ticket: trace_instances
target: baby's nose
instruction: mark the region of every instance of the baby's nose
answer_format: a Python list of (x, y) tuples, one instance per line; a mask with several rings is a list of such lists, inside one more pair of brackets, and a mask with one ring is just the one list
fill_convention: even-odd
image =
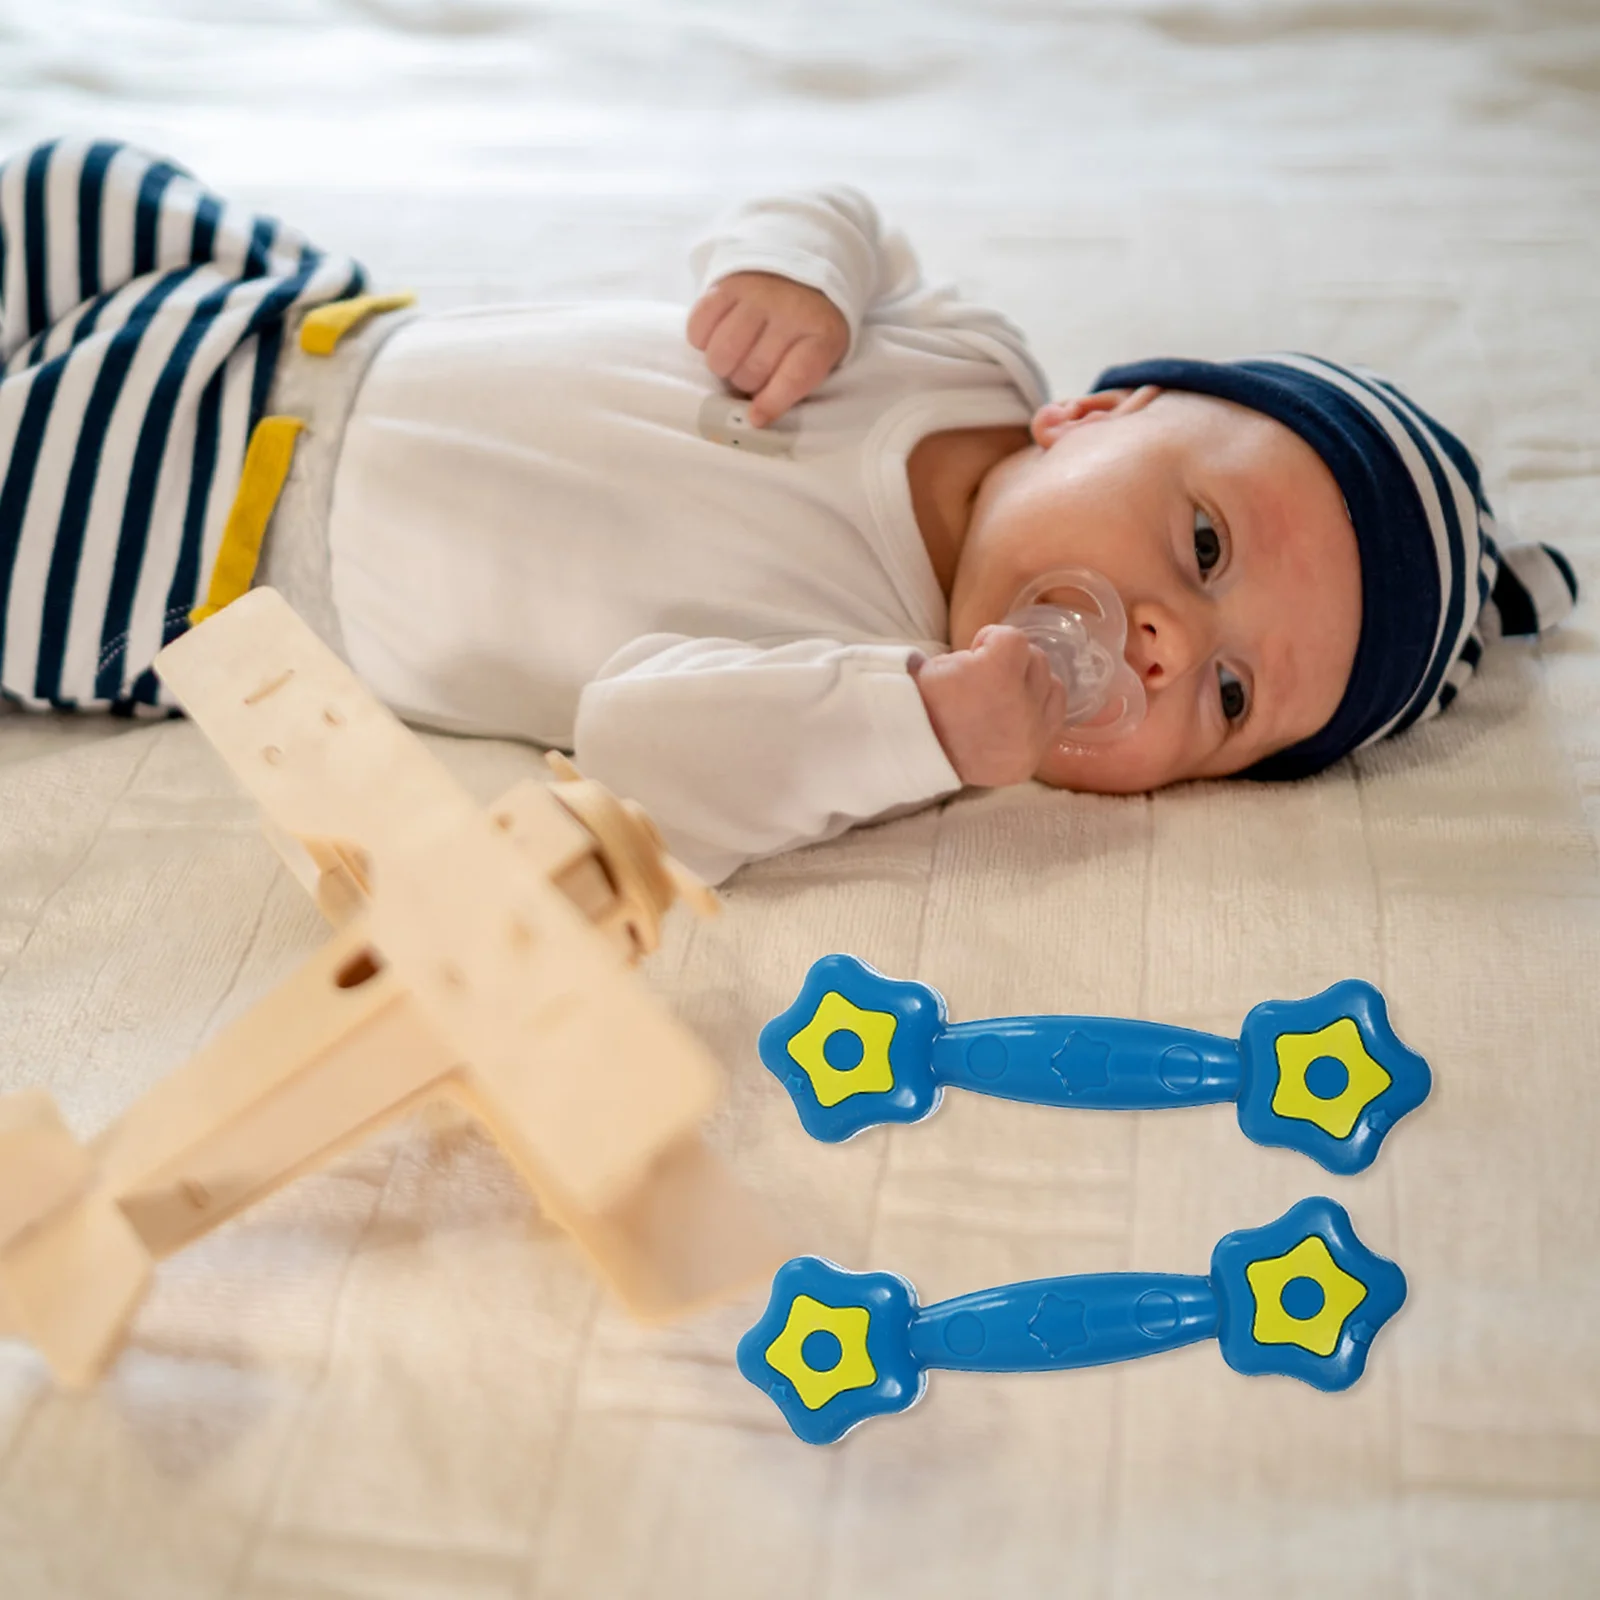
[(1149, 690), (1161, 688), (1181, 678), (1210, 653), (1201, 620), (1158, 602), (1144, 601), (1133, 604), (1129, 612), (1129, 628), (1125, 657)]

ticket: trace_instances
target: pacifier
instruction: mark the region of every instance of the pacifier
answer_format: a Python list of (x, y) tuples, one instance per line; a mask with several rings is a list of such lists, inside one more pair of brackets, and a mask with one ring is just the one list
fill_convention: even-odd
[(1052, 671), (1068, 691), (1061, 744), (1067, 748), (1095, 748), (1125, 737), (1141, 724), (1147, 707), (1143, 682), (1124, 657), (1128, 619), (1116, 589), (1103, 575), (1086, 568), (1063, 568), (1044, 573), (1020, 593), (1002, 624), (1017, 628), (1045, 654)]

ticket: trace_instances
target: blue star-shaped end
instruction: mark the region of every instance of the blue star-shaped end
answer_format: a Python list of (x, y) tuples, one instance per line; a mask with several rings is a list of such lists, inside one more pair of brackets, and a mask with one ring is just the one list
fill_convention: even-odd
[(1343, 1207), (1324, 1196), (1301, 1200), (1276, 1221), (1261, 1228), (1232, 1232), (1217, 1244), (1212, 1256), (1210, 1282), (1220, 1309), (1218, 1341), (1225, 1359), (1237, 1370), (1248, 1374), (1281, 1373), (1328, 1391), (1346, 1389), (1361, 1377), (1373, 1338), (1404, 1302), (1408, 1286), (1400, 1267), (1361, 1244)]
[(1304, 1001), (1270, 1001), (1254, 1008), (1245, 1019), (1240, 1042), (1242, 1076), (1237, 1118), (1244, 1133), (1258, 1144), (1287, 1147), (1304, 1152), (1332, 1172), (1349, 1175), (1370, 1166), (1389, 1130), (1429, 1095), (1432, 1075), (1425, 1060), (1401, 1042), (1390, 1025), (1383, 995), (1371, 984), (1349, 978)]
[(1085, 1322), (1085, 1304), (1078, 1299), (1069, 1300), (1048, 1291), (1042, 1297), (1037, 1308), (1027, 1324), (1029, 1333), (1052, 1361), (1061, 1359), (1073, 1350), (1089, 1343)]
[(1110, 1046), (1104, 1041), (1092, 1039), (1083, 1033), (1074, 1031), (1050, 1060), (1051, 1069), (1062, 1083), (1068, 1095), (1106, 1087), (1109, 1081), (1108, 1065)]
[(918, 1121), (936, 1108), (942, 1096), (931, 1071), (933, 1041), (945, 1024), (945, 1005), (938, 992), (923, 984), (890, 979), (851, 955), (833, 953), (814, 962), (794, 1003), (764, 1026), (757, 1041), (761, 1061), (787, 1089), (808, 1134), (819, 1140), (838, 1143), (877, 1123)]
[(854, 1273), (822, 1258), (809, 1256), (791, 1259), (775, 1275), (766, 1311), (737, 1345), (737, 1364), (744, 1377), (774, 1400), (796, 1437), (810, 1444), (829, 1444), (869, 1417), (905, 1410), (919, 1399), (926, 1385), (925, 1372), (910, 1351), (910, 1326), (918, 1308), (913, 1286), (893, 1273)]

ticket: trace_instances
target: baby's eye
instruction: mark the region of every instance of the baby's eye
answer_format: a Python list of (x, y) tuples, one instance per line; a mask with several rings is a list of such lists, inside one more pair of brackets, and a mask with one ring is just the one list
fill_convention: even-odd
[(1209, 573), (1216, 567), (1222, 556), (1222, 541), (1208, 514), (1203, 508), (1196, 506), (1194, 512), (1194, 548), (1199, 570), (1203, 574)]
[(1236, 722), (1242, 718), (1248, 708), (1248, 695), (1244, 683), (1227, 668), (1218, 664), (1219, 697), (1223, 714), (1230, 723)]

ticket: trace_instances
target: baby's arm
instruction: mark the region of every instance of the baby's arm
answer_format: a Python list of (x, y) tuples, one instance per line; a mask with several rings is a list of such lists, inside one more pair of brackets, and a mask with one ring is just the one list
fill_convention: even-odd
[(842, 313), (821, 292), (775, 274), (742, 271), (719, 280), (696, 302), (689, 319), (687, 334), (692, 347), (705, 352), (710, 371), (753, 399), (747, 413), (752, 424), (759, 428), (776, 419), (825, 380), (844, 355), (850, 335)]
[(674, 854), (715, 883), (748, 861), (832, 837), (854, 824), (927, 803), (961, 788), (961, 779), (944, 754), (907, 667), (911, 646), (804, 640), (763, 647), (739, 641), (660, 634), (639, 639), (611, 658), (579, 697), (574, 754), (585, 773), (644, 804)]
[(704, 351), (711, 371), (751, 398), (750, 421), (762, 427), (817, 388), (853, 348), (858, 328), (869, 306), (888, 292), (917, 283), (916, 263), (901, 235), (884, 233), (872, 203), (853, 189), (841, 188), (749, 201), (725, 214), (691, 252), (690, 263), (702, 290), (689, 316), (687, 332), (692, 347)]
[(979, 629), (969, 649), (944, 653), (925, 659), (915, 656), (908, 662), (931, 724), (952, 766), (965, 785), (999, 788), (1033, 778), (1059, 737), (1066, 709), (1066, 691), (1043, 654), (1020, 630), (1002, 624)]
[(921, 283), (915, 256), (902, 233), (884, 227), (872, 202), (856, 190), (842, 186), (806, 193), (749, 200), (724, 214), (690, 251), (690, 266), (702, 291), (735, 273), (766, 273), (818, 290), (842, 314), (847, 328), (846, 357), (854, 347), (863, 318), (874, 304), (909, 293)]
[[(690, 262), (701, 292), (690, 318), (690, 342), (707, 350), (713, 371), (756, 397), (767, 421), (780, 414), (772, 402), (794, 403), (854, 353), (864, 328), (874, 326), (886, 336), (943, 354), (995, 363), (1005, 370), (1030, 405), (1043, 404), (1050, 387), (1020, 331), (1000, 313), (964, 301), (951, 287), (925, 285), (914, 252), (902, 231), (885, 225), (870, 199), (850, 187), (748, 201), (725, 214), (691, 251)], [(829, 313), (843, 319), (844, 347), (819, 377), (819, 350), (807, 347), (796, 355), (805, 387), (796, 392), (791, 373), (771, 397), (762, 392), (788, 350), (812, 333), (836, 347), (838, 323)], [(780, 307), (772, 336), (765, 334), (767, 304)], [(747, 308), (730, 329), (719, 325), (737, 303)], [(742, 380), (737, 365), (753, 353), (759, 359)], [(770, 365), (772, 369), (758, 386), (754, 380)], [(739, 359), (724, 368), (732, 350)], [(771, 353), (782, 344), (777, 362)]]

